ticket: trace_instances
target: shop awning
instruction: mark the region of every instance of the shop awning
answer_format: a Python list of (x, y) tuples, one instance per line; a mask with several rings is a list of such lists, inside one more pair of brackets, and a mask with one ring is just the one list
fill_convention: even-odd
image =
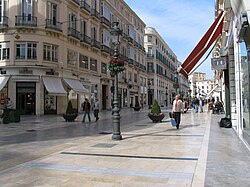
[(80, 94), (89, 93), (89, 90), (85, 88), (79, 80), (75, 79), (63, 78), (64, 82), (76, 93)]
[(62, 84), (61, 78), (57, 77), (55, 77), (43, 76), (42, 79), (47, 91), (48, 91), (49, 95), (66, 96), (67, 96), (67, 93), (64, 88)]
[(2, 90), (8, 81), (10, 77), (8, 76), (0, 76), (0, 92)]
[(187, 78), (189, 74), (194, 67), (197, 63), (210, 47), (217, 38), (222, 34), (223, 24), (224, 12), (222, 11), (211, 26), (206, 33), (202, 38), (197, 45), (184, 62), (181, 66), (179, 70), (179, 73), (183, 74)]

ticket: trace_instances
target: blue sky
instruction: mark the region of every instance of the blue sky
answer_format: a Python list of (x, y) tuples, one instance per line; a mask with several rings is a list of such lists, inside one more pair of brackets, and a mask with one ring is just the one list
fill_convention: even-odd
[[(214, 20), (214, 11), (215, 13), (214, 4), (214, 0), (149, 0), (124, 0), (132, 9), (144, 22), (147, 26), (154, 27), (164, 40), (177, 56), (179, 61), (183, 63), (188, 56), (212, 24)], [(212, 78), (213, 74), (210, 64), (210, 57), (195, 71), (204, 72), (207, 74), (207, 78)], [(200, 61), (202, 61), (207, 55), (206, 53)]]

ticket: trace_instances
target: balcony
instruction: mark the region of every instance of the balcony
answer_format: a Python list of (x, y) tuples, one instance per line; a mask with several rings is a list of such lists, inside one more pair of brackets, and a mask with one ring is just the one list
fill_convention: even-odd
[(106, 53), (109, 54), (110, 54), (110, 48), (109, 47), (105, 45), (101, 45), (101, 51)]
[(85, 43), (89, 45), (91, 45), (91, 38), (88, 36), (84, 34), (80, 34), (80, 42)]
[(149, 54), (148, 52), (147, 57), (150, 58), (154, 58), (154, 54)]
[(15, 16), (15, 26), (19, 26), (30, 27), (37, 27), (37, 17), (32, 16), (28, 15), (30, 16), (25, 16), (17, 15), (19, 16)]
[(100, 15), (98, 11), (97, 13), (97, 10), (93, 9), (91, 9), (91, 16), (92, 16), (97, 19), (99, 20), (100, 19)]
[(139, 46), (140, 46), (138, 42), (134, 41), (134, 46), (139, 48)]
[(153, 69), (148, 69), (147, 72), (150, 73), (155, 73), (155, 70)]
[(62, 23), (55, 20), (47, 19), (45, 20), (46, 24), (45, 27), (46, 29), (50, 29), (62, 32)]
[(84, 1), (80, 1), (80, 7), (81, 9), (86, 11), (86, 12), (90, 13), (91, 9), (90, 5), (88, 4)]
[(8, 17), (6, 16), (1, 16), (0, 19), (0, 28), (3, 28), (8, 27)]
[(128, 36), (127, 38), (128, 42), (133, 44), (133, 40), (132, 37)]
[(71, 0), (78, 5), (80, 4), (79, 0)]
[(139, 67), (141, 70), (146, 71), (146, 66), (142, 64), (140, 64)]
[(125, 40), (127, 40), (128, 36), (125, 32), (122, 32), (122, 35)]
[(130, 58), (128, 60), (128, 64), (134, 65), (132, 64), (134, 64), (134, 60)]
[(122, 59), (126, 62), (128, 62), (129, 61), (128, 57), (124, 56), (126, 55), (121, 54), (119, 55), (121, 59)]
[(101, 19), (101, 23), (109, 28), (111, 27), (111, 22), (106, 18), (102, 16), (100, 19)]
[(76, 39), (80, 40), (80, 32), (73, 28), (69, 27), (68, 30), (68, 36), (72, 37)]
[(100, 42), (96, 41), (98, 40), (92, 39), (91, 44), (91, 46), (96, 48), (98, 49), (102, 48), (100, 46)]

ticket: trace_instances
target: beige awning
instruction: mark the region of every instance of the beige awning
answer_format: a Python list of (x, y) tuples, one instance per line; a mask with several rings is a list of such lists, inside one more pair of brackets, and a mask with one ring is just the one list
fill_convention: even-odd
[(0, 76), (0, 92), (2, 90), (8, 81), (10, 77), (11, 76)]
[(61, 78), (57, 77), (55, 77), (43, 76), (42, 79), (47, 91), (48, 91), (49, 95), (66, 96), (67, 96), (67, 93), (64, 88), (62, 84)]
[(89, 90), (85, 88), (81, 82), (79, 80), (75, 79), (63, 78), (64, 82), (76, 93), (80, 94), (84, 94), (89, 93)]

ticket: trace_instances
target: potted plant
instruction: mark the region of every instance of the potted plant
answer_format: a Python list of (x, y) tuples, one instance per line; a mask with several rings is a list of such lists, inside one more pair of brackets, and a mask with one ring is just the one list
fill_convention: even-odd
[(138, 101), (137, 100), (134, 107), (131, 107), (135, 110), (133, 111), (139, 111), (141, 108), (141, 106), (140, 106)]
[(78, 116), (78, 112), (77, 114), (76, 109), (73, 109), (72, 103), (70, 99), (68, 102), (68, 103), (67, 107), (66, 112), (67, 113), (63, 114), (63, 118), (64, 118), (66, 122), (74, 122), (75, 118)]
[(158, 104), (157, 100), (154, 100), (151, 110), (151, 111), (148, 115), (151, 120), (155, 123), (157, 122), (161, 122), (162, 120), (165, 116), (165, 114), (161, 113), (160, 105)]

